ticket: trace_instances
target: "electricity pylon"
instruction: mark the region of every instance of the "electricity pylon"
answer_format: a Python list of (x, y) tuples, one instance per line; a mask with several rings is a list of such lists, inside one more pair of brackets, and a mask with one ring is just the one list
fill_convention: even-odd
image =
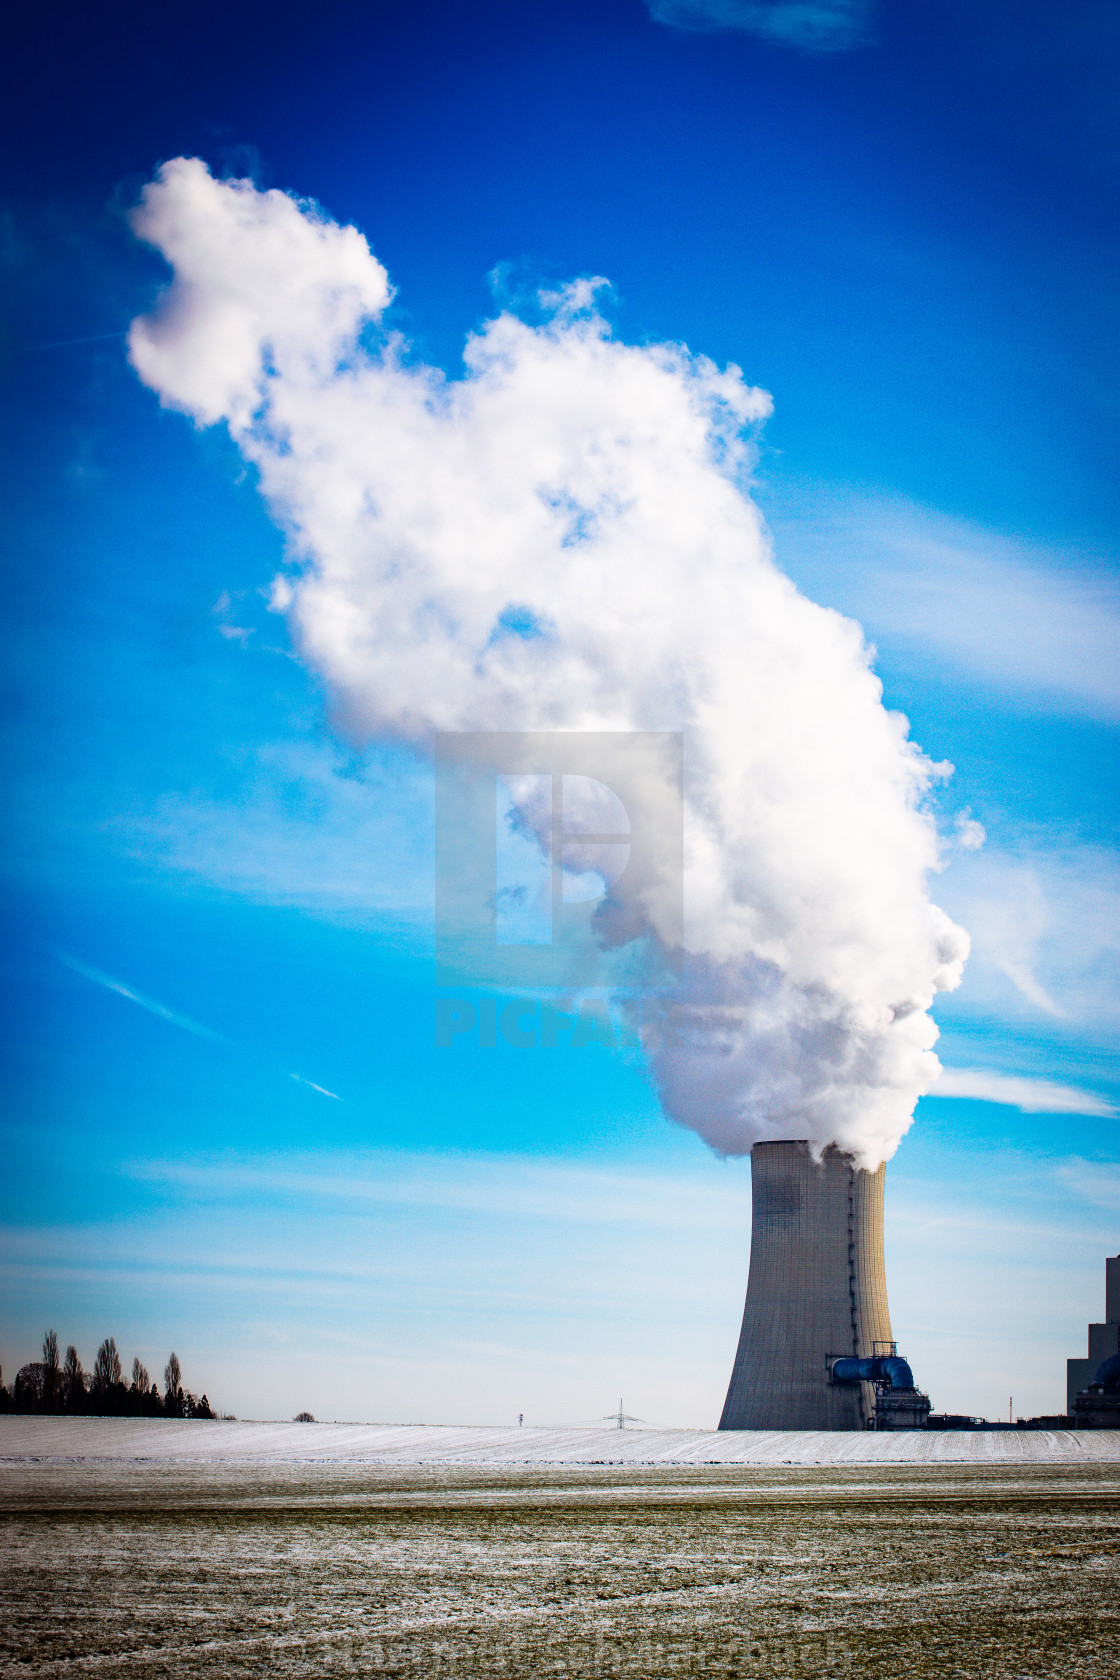
[(645, 1420), (625, 1414), (621, 1398), (617, 1413), (607, 1414), (600, 1421), (612, 1421), (620, 1431), (631, 1423), (640, 1423)]

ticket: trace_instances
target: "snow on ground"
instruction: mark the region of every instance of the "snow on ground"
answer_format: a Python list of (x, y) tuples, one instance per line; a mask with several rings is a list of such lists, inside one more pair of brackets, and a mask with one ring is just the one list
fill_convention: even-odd
[(1120, 1461), (1120, 1431), (1025, 1431), (898, 1433), (758, 1432), (634, 1429), (397, 1425), (0, 1416), (0, 1462), (119, 1461), (269, 1463), (327, 1462), (396, 1465), (587, 1465), (606, 1464), (879, 1465), (959, 1463), (1051, 1463), (1072, 1465)]

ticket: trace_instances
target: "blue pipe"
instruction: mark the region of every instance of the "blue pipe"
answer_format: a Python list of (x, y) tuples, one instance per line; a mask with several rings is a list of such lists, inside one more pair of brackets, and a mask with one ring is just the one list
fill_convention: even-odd
[(876, 1356), (872, 1357), (836, 1359), (832, 1367), (832, 1380), (839, 1383), (870, 1382), (886, 1382), (892, 1390), (916, 1388), (911, 1368), (906, 1360), (898, 1356)]
[(1115, 1388), (1120, 1386), (1120, 1352), (1104, 1360), (1097, 1370), (1093, 1381), (1094, 1385), (1107, 1389)]

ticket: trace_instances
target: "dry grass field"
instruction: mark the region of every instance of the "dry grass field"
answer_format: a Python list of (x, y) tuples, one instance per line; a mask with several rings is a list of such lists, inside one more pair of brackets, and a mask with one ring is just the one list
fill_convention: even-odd
[(394, 1675), (403, 1677), (756, 1676), (966, 1677), (987, 1680), (1114, 1675), (1120, 1642), (1120, 1473), (1116, 1466), (879, 1468), (388, 1468), (365, 1465), (95, 1464), (9, 1464), (0, 1475), (4, 1496), (2, 1673), (6, 1676), (88, 1674), (144, 1677)]

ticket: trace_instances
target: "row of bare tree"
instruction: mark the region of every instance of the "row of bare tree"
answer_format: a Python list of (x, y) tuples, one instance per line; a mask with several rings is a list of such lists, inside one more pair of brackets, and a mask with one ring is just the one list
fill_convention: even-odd
[(75, 1346), (69, 1345), (61, 1358), (57, 1333), (51, 1328), (44, 1336), (41, 1360), (22, 1366), (11, 1389), (4, 1387), (0, 1371), (0, 1410), (18, 1412), (192, 1418), (214, 1418), (206, 1394), (198, 1398), (184, 1388), (179, 1360), (173, 1351), (165, 1365), (163, 1394), (138, 1358), (133, 1358), (130, 1382), (126, 1379), (114, 1337), (107, 1337), (99, 1347), (92, 1372), (85, 1373)]

